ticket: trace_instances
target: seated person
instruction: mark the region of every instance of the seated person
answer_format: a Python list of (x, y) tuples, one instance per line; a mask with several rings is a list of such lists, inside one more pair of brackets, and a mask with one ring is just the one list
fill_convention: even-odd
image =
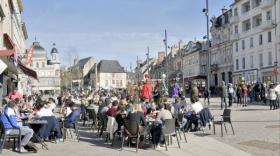
[(48, 108), (47, 103), (48, 102), (42, 101), (41, 102), (37, 104), (37, 110), (38, 108), (37, 112), (35, 112), (32, 114), (36, 117), (40, 118), (46, 116), (52, 116), (54, 115), (51, 109), (52, 108)]
[(11, 135), (16, 134), (14, 135), (19, 134), (19, 131), (16, 129), (20, 129), (21, 131), (22, 138), (20, 147), (19, 152), (26, 152), (26, 150), (24, 148), (30, 140), (32, 138), (33, 134), (33, 130), (28, 127), (24, 126), (22, 126), (18, 125), (15, 112), (16, 107), (16, 103), (14, 100), (10, 100), (7, 105), (4, 109), (3, 113), (1, 115), (1, 119), (3, 122), (6, 129), (7, 129), (6, 134), (10, 134)]
[(64, 121), (64, 127), (69, 128), (69, 127), (73, 127), (73, 125), (78, 118), (79, 118), (81, 113), (81, 109), (78, 107), (76, 107), (74, 102), (70, 102), (72, 103), (69, 103), (69, 106), (72, 111), (68, 116), (67, 115)]
[(163, 124), (166, 119), (171, 119), (173, 118), (171, 112), (169, 111), (171, 108), (171, 106), (170, 105), (166, 105), (166, 108), (168, 109), (165, 109), (163, 104), (159, 104), (158, 107), (158, 108), (160, 111), (157, 116), (156, 123), (155, 122), (151, 129), (151, 134), (153, 139), (152, 140), (153, 144), (156, 144), (158, 148), (159, 147), (159, 143), (163, 144), (165, 140), (163, 135), (162, 128), (162, 122)]
[(172, 119), (173, 117), (170, 111), (171, 110), (171, 106), (167, 104), (166, 105), (165, 107), (167, 108), (165, 110), (164, 105), (160, 104), (158, 105), (158, 109), (160, 112), (158, 113), (156, 121), (161, 122), (159, 123), (163, 123), (166, 119)]
[(127, 121), (128, 120), (136, 121), (140, 126), (146, 126), (146, 121), (144, 116), (144, 112), (143, 112), (141, 104), (135, 104), (134, 103), (132, 112), (129, 113), (127, 117)]
[(108, 109), (107, 114), (106, 112), (107, 116), (109, 116), (114, 117), (116, 114), (118, 105), (118, 101), (116, 100), (112, 102), (112, 106)]
[[(195, 102), (197, 103), (193, 103), (191, 107), (192, 107), (189, 111), (185, 113), (185, 117), (187, 118), (187, 124), (185, 126), (186, 131), (197, 131), (198, 129), (198, 120), (199, 118), (197, 116), (199, 113), (203, 108), (202, 104), (199, 102)], [(193, 130), (192, 125), (194, 125), (195, 126)]]
[(54, 99), (53, 98), (49, 98), (48, 101), (47, 107), (53, 112), (56, 107), (56, 104)]
[(183, 107), (184, 106), (180, 103), (181, 101), (179, 97), (176, 97), (175, 102), (173, 105), (173, 113), (175, 116), (179, 113), (180, 113)]

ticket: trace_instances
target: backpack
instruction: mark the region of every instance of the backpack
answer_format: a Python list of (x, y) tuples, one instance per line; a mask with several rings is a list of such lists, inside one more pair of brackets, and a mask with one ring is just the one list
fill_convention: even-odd
[(29, 152), (37, 153), (39, 149), (33, 142), (29, 141), (27, 145), (24, 146), (25, 149)]

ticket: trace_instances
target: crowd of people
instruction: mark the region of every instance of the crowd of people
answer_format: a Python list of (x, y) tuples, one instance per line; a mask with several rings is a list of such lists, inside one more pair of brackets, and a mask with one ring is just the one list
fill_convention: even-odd
[[(44, 140), (48, 140), (54, 134), (57, 142), (61, 141), (66, 138), (63, 128), (71, 128), (79, 120), (84, 121), (83, 126), (89, 120), (88, 109), (89, 107), (93, 108), (97, 116), (97, 120), (104, 120), (103, 127), (101, 123), (100, 127), (106, 129), (108, 119), (113, 118), (117, 125), (113, 132), (119, 132), (128, 125), (126, 123), (136, 122), (141, 132), (141, 136), (148, 133), (152, 136), (151, 142), (158, 147), (162, 146), (165, 141), (163, 130), (165, 121), (169, 119), (175, 119), (177, 128), (183, 131), (196, 131), (207, 126), (211, 127), (213, 117), (209, 109), (204, 107), (199, 101), (200, 94), (196, 84), (192, 84), (190, 92), (190, 103), (187, 103), (186, 99), (177, 83), (175, 83), (169, 96), (165, 82), (158, 82), (152, 87), (149, 75), (145, 75), (145, 81), (138, 88), (122, 90), (113, 89), (109, 90), (104, 89), (92, 90), (67, 91), (63, 93), (58, 97), (54, 98), (44, 94), (36, 94), (29, 96), (22, 96), (15, 88), (8, 96), (3, 99), (3, 103), (1, 119), (6, 129), (8, 129), (7, 134), (13, 134), (18, 132), (14, 129), (20, 129), (22, 137), (21, 144), (18, 151), (25, 152), (29, 142), (35, 133)], [(274, 84), (267, 87), (261, 84), (249, 85), (226, 85), (223, 81), (220, 88), (221, 98), (221, 109), (231, 107), (234, 102), (246, 107), (248, 103), (262, 101), (270, 104), (270, 109), (279, 109), (279, 100), (280, 95)], [(25, 122), (35, 119), (44, 119), (48, 121), (48, 126), (43, 126), (38, 131)], [(210, 92), (205, 89), (204, 96), (204, 101), (210, 103)], [(142, 136), (139, 145), (143, 147), (143, 138)], [(126, 140), (128, 141), (135, 144), (135, 140)], [(176, 101), (170, 101), (171, 96)], [(56, 133), (50, 133), (55, 129)], [(201, 125), (197, 122), (201, 120)]]

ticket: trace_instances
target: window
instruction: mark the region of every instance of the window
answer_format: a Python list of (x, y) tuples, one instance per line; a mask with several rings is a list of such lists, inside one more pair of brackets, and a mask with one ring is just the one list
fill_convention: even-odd
[(253, 45), (253, 37), (251, 37), (250, 40), (250, 46), (252, 49)]
[(109, 83), (108, 85), (108, 80), (105, 81), (105, 86), (108, 87)]
[(271, 11), (267, 11), (266, 14), (266, 20), (271, 20)]
[(235, 25), (234, 30), (235, 30), (235, 34), (238, 34), (238, 25)]
[(268, 65), (272, 65), (272, 52), (269, 52), (268, 55)]
[(36, 67), (39, 68), (39, 62), (36, 62)]
[(234, 8), (234, 16), (238, 16), (238, 9), (236, 8)]
[(250, 1), (247, 2), (242, 5), (242, 13), (246, 13), (250, 11)]
[(30, 62), (30, 67), (33, 67), (33, 61)]
[(244, 56), (242, 59), (242, 68), (245, 69), (246, 65), (245, 67), (246, 64)]
[(250, 56), (250, 67), (253, 68), (254, 64), (253, 56)]
[(242, 50), (245, 50), (245, 40), (242, 40)]
[(115, 80), (112, 80), (112, 84), (115, 84)]
[(235, 51), (238, 52), (238, 42), (236, 42), (235, 45)]
[(262, 67), (263, 65), (263, 54), (259, 54), (259, 66)]
[(251, 29), (251, 23), (250, 19), (247, 20), (242, 23), (242, 26), (243, 32), (248, 31)]
[(263, 43), (263, 37), (261, 33), (259, 36), (259, 45), (262, 45)]
[(45, 62), (42, 62), (42, 68), (45, 68)]
[(122, 80), (120, 80), (120, 87), (122, 87), (123, 83), (122, 85)]
[(236, 59), (236, 70), (239, 70), (239, 61), (240, 60)]
[(260, 14), (253, 17), (253, 27), (256, 27), (261, 25), (262, 21), (262, 14)]
[(272, 41), (271, 36), (272, 36), (270, 31), (269, 33), (268, 31), (268, 42), (271, 42)]

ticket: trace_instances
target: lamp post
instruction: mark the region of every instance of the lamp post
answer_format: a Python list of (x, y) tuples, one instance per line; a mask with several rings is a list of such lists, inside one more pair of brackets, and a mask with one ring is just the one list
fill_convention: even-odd
[(211, 74), (210, 67), (211, 60), (210, 55), (210, 46), (209, 31), (209, 16), (208, 12), (209, 14), (208, 0), (206, 0), (206, 8), (203, 9), (204, 14), (205, 13), (206, 18), (207, 22), (206, 20), (207, 28), (207, 46), (206, 44), (207, 48), (208, 59), (207, 66), (207, 88), (210, 93), (210, 72)]
[(150, 69), (149, 65), (150, 67), (149, 62), (149, 45), (147, 48), (147, 55), (146, 53), (147, 59), (147, 70), (149, 76), (149, 67)]
[(167, 31), (165, 28), (165, 37), (163, 41), (165, 46), (165, 53), (166, 59), (165, 57), (166, 61), (166, 73), (168, 79), (168, 66), (169, 64), (167, 56), (168, 58), (168, 52), (167, 39)]

